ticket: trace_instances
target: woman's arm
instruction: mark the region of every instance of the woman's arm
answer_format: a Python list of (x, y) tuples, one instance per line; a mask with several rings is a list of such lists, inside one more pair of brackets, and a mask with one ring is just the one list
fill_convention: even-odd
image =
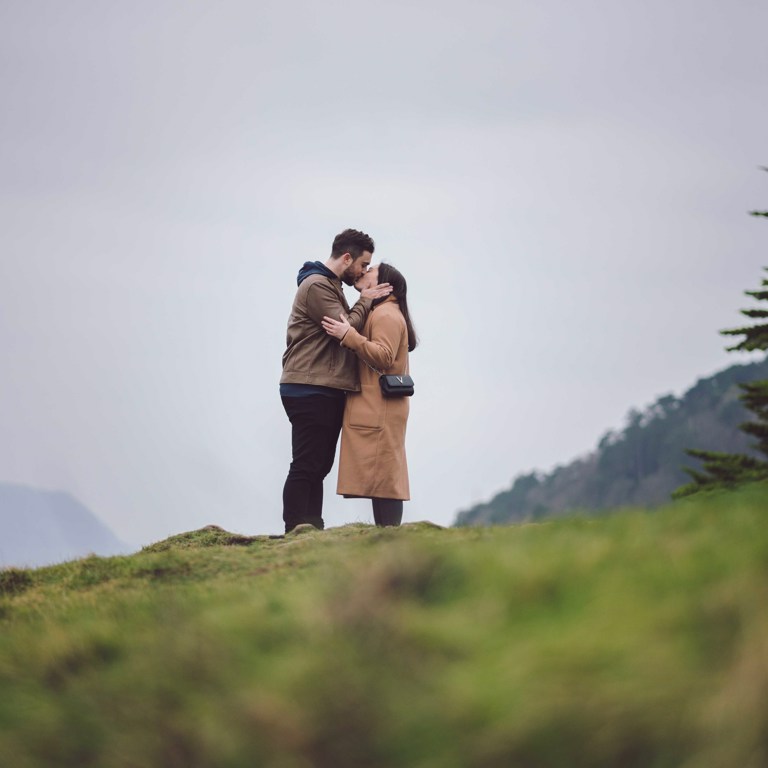
[(352, 350), (365, 362), (383, 372), (389, 369), (393, 364), (401, 342), (404, 325), (396, 314), (386, 312), (378, 312), (371, 316), (369, 331), (371, 338), (366, 338), (347, 323), (343, 318), (339, 321), (335, 321), (331, 318), (325, 317), (322, 324), (328, 334), (339, 339), (343, 346)]

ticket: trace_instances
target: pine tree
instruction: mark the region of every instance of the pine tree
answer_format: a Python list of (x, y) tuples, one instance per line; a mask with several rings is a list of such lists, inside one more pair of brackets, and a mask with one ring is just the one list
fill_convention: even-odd
[[(757, 458), (752, 456), (691, 449), (687, 453), (703, 462), (702, 470), (686, 469), (693, 481), (673, 492), (673, 498), (679, 498), (704, 490), (719, 488), (732, 488), (747, 482), (768, 479), (768, 379), (739, 385), (743, 392), (739, 399), (756, 416), (755, 420), (740, 425), (740, 430), (758, 439), (753, 448), (767, 458)], [(721, 331), (722, 335), (744, 337), (737, 345), (727, 348), (728, 351), (768, 351), (768, 309), (741, 309), (742, 314), (751, 319), (761, 321), (754, 325)], [(762, 279), (762, 289), (744, 293), (758, 301), (768, 301), (768, 280)], [(750, 215), (768, 217), (768, 211), (751, 211)]]

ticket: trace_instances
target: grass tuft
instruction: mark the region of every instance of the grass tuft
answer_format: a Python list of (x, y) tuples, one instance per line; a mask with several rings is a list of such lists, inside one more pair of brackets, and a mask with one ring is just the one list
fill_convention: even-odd
[(27, 570), (12, 567), (0, 570), (0, 595), (14, 595), (22, 592), (32, 585), (32, 578)]
[(247, 536), (229, 532), (216, 525), (209, 525), (200, 529), (175, 535), (161, 541), (145, 546), (141, 551), (146, 552), (160, 552), (175, 549), (193, 549), (220, 546), (248, 546), (259, 540), (263, 540), (266, 537)]

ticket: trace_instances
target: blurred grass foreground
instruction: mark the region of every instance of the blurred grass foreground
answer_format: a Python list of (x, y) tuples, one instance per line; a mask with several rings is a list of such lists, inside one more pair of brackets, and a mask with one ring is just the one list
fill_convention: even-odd
[(424, 523), (383, 530), (359, 524), (277, 540), (233, 535), (214, 527), (176, 536), (129, 557), (90, 558), (36, 570), (11, 569), (0, 572), (0, 766), (185, 766), (308, 768), (316, 766), (416, 766), (420, 768), (523, 766), (761, 767), (768, 764), (768, 485), (758, 484), (739, 492), (681, 502), (655, 512), (626, 510), (598, 518), (573, 518), (507, 528), (443, 529)]

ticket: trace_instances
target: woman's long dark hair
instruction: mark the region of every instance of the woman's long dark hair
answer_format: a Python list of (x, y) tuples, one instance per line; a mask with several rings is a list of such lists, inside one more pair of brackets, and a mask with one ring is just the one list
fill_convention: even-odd
[[(408, 350), (412, 351), (416, 348), (418, 341), (409, 313), (407, 301), (407, 283), (404, 277), (399, 271), (389, 264), (383, 262), (379, 264), (378, 279), (378, 283), (390, 283), (393, 289), (392, 294), (397, 299), (401, 311), (404, 317), (406, 324), (408, 336)], [(383, 299), (378, 299), (373, 302), (374, 306), (386, 300), (384, 297)]]

